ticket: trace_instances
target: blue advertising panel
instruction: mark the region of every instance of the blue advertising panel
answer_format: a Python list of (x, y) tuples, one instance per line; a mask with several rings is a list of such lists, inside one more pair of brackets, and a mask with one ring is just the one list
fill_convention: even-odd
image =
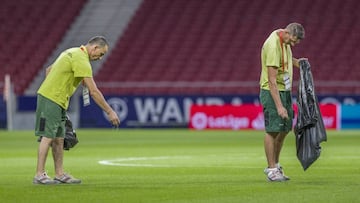
[(342, 105), (341, 108), (341, 129), (359, 129), (360, 127), (360, 105)]
[[(156, 95), (152, 96), (137, 96), (116, 95), (112, 96), (106, 96), (105, 98), (118, 114), (122, 122), (120, 127), (133, 128), (149, 128), (172, 127), (188, 127), (190, 108), (192, 104), (203, 105), (217, 105), (230, 104), (234, 105), (245, 104), (259, 104), (258, 95), (213, 95), (199, 96), (193, 95), (187, 96), (183, 95), (167, 96)], [(329, 103), (338, 104), (342, 104), (341, 123), (342, 129), (351, 128), (360, 128), (360, 114), (358, 105), (360, 105), (360, 96), (356, 95), (320, 95), (318, 98), (319, 102), (323, 104)], [(90, 106), (84, 107), (80, 98), (80, 115), (79, 126), (85, 128), (107, 128), (111, 126), (107, 119), (106, 115), (102, 111), (92, 99)], [(16, 110), (19, 112), (34, 112), (36, 109), (36, 96), (19, 96), (17, 99), (17, 105)], [(0, 128), (6, 128), (6, 105), (2, 99), (0, 102)], [(293, 102), (296, 103), (296, 98), (294, 95)]]
[(326, 104), (326, 103), (337, 104), (351, 105), (360, 104), (360, 96), (358, 95), (332, 95), (328, 94), (330, 95), (318, 95), (318, 99), (319, 103)]
[[(257, 95), (209, 95), (207, 96), (105, 96), (108, 103), (113, 107), (120, 117), (121, 123), (120, 127), (131, 128), (157, 128), (180, 127), (188, 127), (190, 108), (192, 104), (201, 105), (218, 105), (229, 104), (236, 105), (248, 103), (253, 104), (259, 104), (259, 100)], [(92, 105), (85, 107), (81, 107), (80, 116), (80, 127), (87, 128), (102, 128), (111, 127), (106, 116), (98, 106), (92, 101)], [(320, 103), (351, 104), (360, 103), (360, 96), (343, 96), (327, 95), (318, 97)], [(294, 102), (296, 102), (296, 98), (294, 96)]]
[[(243, 97), (237, 96), (105, 96), (106, 100), (118, 114), (121, 121), (120, 127), (135, 128), (150, 128), (173, 127), (187, 127), (191, 105), (195, 104), (200, 105), (215, 105), (232, 104), (237, 105), (245, 103), (258, 103), (258, 96), (247, 96)], [(80, 113), (80, 127), (87, 128), (92, 128), (111, 127), (106, 116), (100, 108), (92, 101), (92, 105), (86, 107), (82, 107)]]
[(7, 117), (6, 104), (2, 98), (3, 98), (3, 95), (0, 95), (0, 99), (1, 97), (0, 102), (0, 128), (6, 128), (7, 126)]
[(36, 107), (37, 97), (35, 96), (20, 96), (18, 97), (17, 98), (17, 110), (21, 112), (23, 112), (36, 111)]
[[(360, 96), (358, 95), (319, 95), (318, 98), (320, 103), (327, 103), (342, 104), (349, 105), (360, 104)], [(30, 111), (35, 111), (36, 109), (36, 96), (18, 96), (17, 99), (17, 111), (23, 112)], [(205, 98), (203, 97), (230, 98), (235, 98), (233, 103), (240, 102), (245, 103), (249, 103), (258, 102), (257, 95), (237, 95), (223, 96), (219, 95), (211, 96), (206, 95), (201, 97)], [(129, 97), (127, 96), (119, 95), (117, 96), (113, 96), (116, 97)], [(296, 97), (294, 94), (293, 99), (295, 103), (296, 101)], [(189, 96), (192, 98), (197, 98), (200, 96)], [(175, 97), (185, 97), (183, 96), (176, 96), (175, 94)], [(238, 102), (236, 98), (241, 98)], [(108, 96), (107, 98), (108, 98), (112, 96)]]

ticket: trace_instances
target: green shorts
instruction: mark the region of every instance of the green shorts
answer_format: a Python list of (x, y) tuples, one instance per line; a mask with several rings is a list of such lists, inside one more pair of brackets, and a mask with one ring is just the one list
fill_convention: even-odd
[(46, 98), (39, 94), (38, 93), (37, 99), (36, 118), (35, 131), (35, 135), (38, 136), (42, 136), (50, 138), (60, 137), (64, 137), (65, 135), (65, 126), (66, 112), (61, 106)]
[(292, 127), (294, 115), (294, 111), (292, 107), (292, 101), (291, 92), (289, 91), (281, 91), (279, 92), (281, 101), (283, 105), (286, 109), (288, 113), (288, 115), (290, 119), (284, 119), (279, 116), (276, 107), (269, 90), (263, 90), (263, 88), (260, 92), (260, 101), (263, 107), (264, 118), (265, 122), (265, 131), (268, 132), (288, 132), (292, 130)]

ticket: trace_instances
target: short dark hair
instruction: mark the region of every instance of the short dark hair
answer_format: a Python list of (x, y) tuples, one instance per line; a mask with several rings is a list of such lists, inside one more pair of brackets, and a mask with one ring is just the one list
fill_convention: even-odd
[(99, 45), (100, 47), (109, 46), (109, 45), (105, 37), (101, 36), (94, 36), (96, 37), (92, 37), (88, 42), (88, 44), (92, 45), (95, 44)]
[(304, 39), (305, 37), (305, 32), (304, 27), (300, 24), (295, 22), (293, 23), (289, 23), (291, 24), (287, 25), (286, 29), (290, 32), (291, 35), (295, 36), (299, 39)]

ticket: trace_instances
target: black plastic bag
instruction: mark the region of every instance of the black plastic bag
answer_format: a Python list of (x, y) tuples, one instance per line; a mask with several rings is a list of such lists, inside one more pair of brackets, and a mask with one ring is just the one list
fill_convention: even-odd
[(320, 157), (321, 149), (320, 142), (318, 142), (318, 138), (319, 137), (315, 136), (317, 132), (315, 131), (318, 130), (314, 127), (308, 127), (310, 128), (305, 128), (297, 133), (296, 136), (296, 144), (297, 156), (304, 170), (305, 170), (314, 162)]
[(297, 156), (305, 171), (312, 163), (314, 163), (319, 157), (321, 152), (321, 148), (320, 143), (327, 140), (327, 137), (325, 128), (319, 107), (318, 101), (316, 95), (315, 95), (313, 79), (309, 62), (306, 60), (300, 60), (300, 82), (299, 84), (297, 101), (298, 107), (298, 116), (295, 128), (296, 144)]
[(73, 128), (72, 122), (70, 120), (68, 116), (66, 116), (65, 125), (66, 130), (64, 140), (64, 144), (63, 149), (66, 150), (70, 150), (68, 149), (72, 148), (79, 142), (75, 131)]

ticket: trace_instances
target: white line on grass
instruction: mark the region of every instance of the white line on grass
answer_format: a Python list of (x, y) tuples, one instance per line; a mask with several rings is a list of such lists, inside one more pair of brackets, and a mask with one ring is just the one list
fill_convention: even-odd
[[(255, 159), (251, 156), (237, 156), (239, 157), (231, 156), (208, 155), (199, 157), (195, 156), (169, 156), (147, 157), (126, 157), (114, 159), (104, 160), (98, 161), (99, 164), (104, 165), (112, 166), (129, 167), (226, 167), (239, 168), (237, 167), (245, 168), (243, 163)], [(164, 160), (164, 164), (158, 162), (156, 163), (157, 160)], [(255, 167), (250, 167), (246, 167), (247, 168), (257, 168)]]
[(159, 157), (128, 157), (115, 159), (109, 160), (102, 160), (98, 162), (98, 163), (102, 165), (119, 166), (138, 167), (174, 167), (170, 165), (157, 164), (153, 164), (133, 163), (127, 163), (133, 161), (138, 161), (157, 160), (176, 159), (188, 159), (192, 157), (174, 156), (161, 156)]

